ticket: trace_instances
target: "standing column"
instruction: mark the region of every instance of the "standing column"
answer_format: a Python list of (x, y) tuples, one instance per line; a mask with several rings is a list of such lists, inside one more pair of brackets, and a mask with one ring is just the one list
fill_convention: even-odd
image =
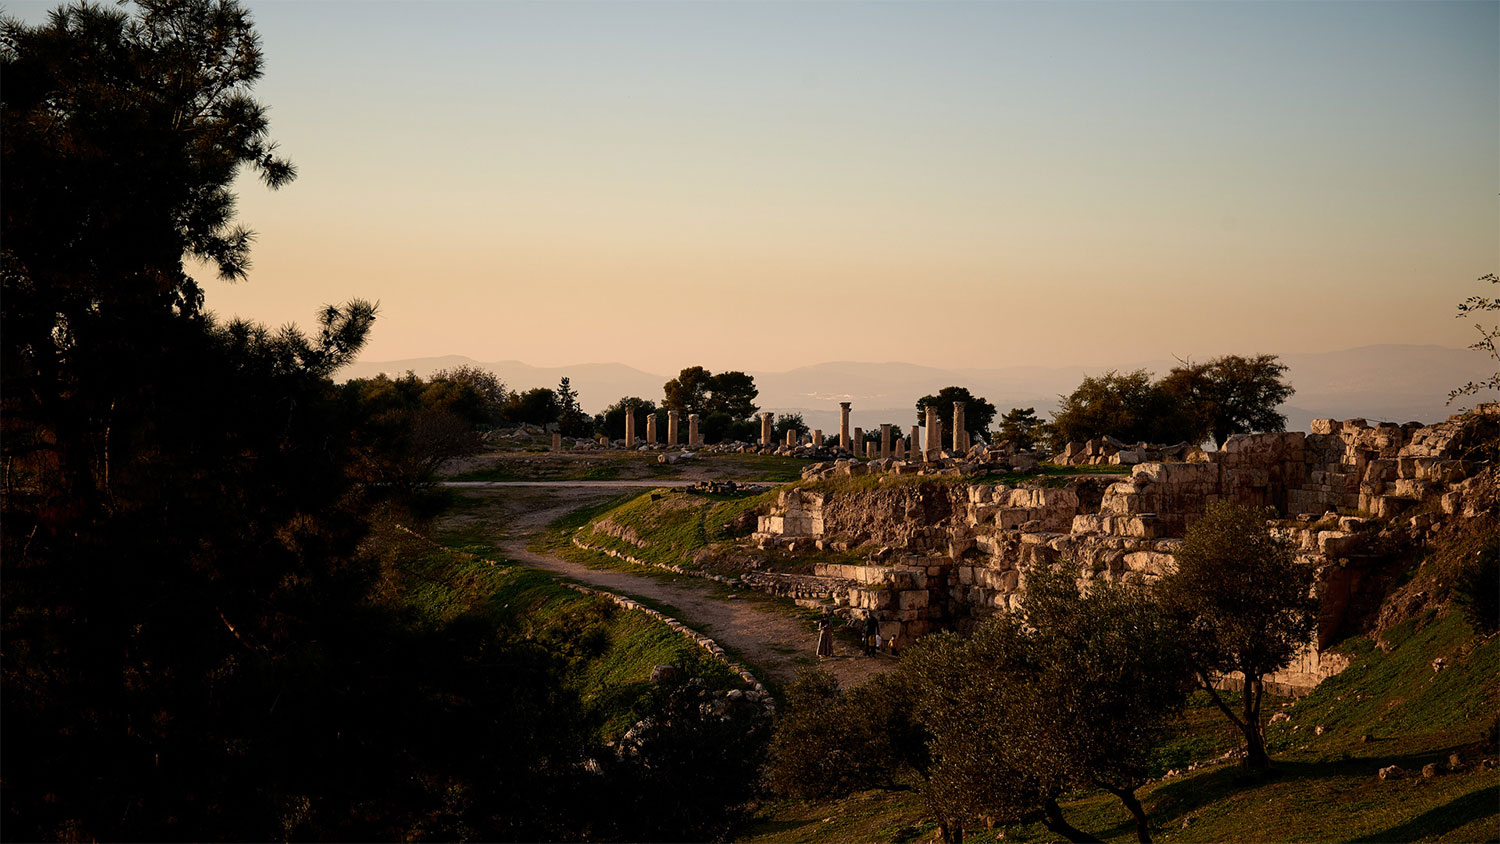
[(760, 414), (761, 418), (761, 443), (762, 447), (769, 447), (772, 443), (772, 413), (768, 412), (764, 412)]
[(864, 433), (862, 428), (856, 427), (854, 430), (851, 446), (851, 452), (854, 457), (861, 457), (865, 456)]
[(625, 448), (635, 448), (635, 408), (633, 404), (627, 404), (625, 408)]
[(788, 430), (786, 434), (786, 446), (790, 447), (794, 447), (798, 445), (798, 434), (797, 430), (793, 428)]
[(553, 433), (552, 438), (552, 444), (551, 451), (555, 454), (560, 453), (562, 449), (562, 435), (559, 433)]
[(657, 430), (657, 413), (654, 411), (646, 416), (646, 442), (651, 445), (656, 445), (658, 441)]
[(821, 429), (814, 429), (812, 433), (812, 441), (815, 448), (821, 449), (823, 444), (823, 434)]
[(882, 423), (880, 427), (880, 459), (887, 459), (891, 457), (891, 424), (887, 423)]
[(941, 458), (941, 445), (942, 433), (938, 410), (936, 406), (927, 406), (926, 411), (926, 427), (925, 452), (927, 461), (935, 461)]
[(878, 453), (878, 444), (874, 442), (867, 442), (865, 445), (865, 455), (866, 459), (871, 460), (877, 459)]
[(845, 450), (850, 450), (851, 443), (849, 421), (851, 402), (840, 402), (840, 432), (839, 447)]
[(910, 456), (912, 460), (919, 460), (922, 454), (920, 434), (922, 428), (918, 425), (912, 425), (910, 429)]
[(894, 442), (892, 456), (898, 460), (903, 460), (905, 457), (904, 439), (898, 437)]
[(679, 426), (678, 411), (674, 410), (667, 411), (667, 446), (676, 447), (679, 443)]
[(699, 423), (699, 414), (688, 414), (689, 427), (688, 440), (690, 446), (696, 446), (700, 444)]
[(967, 431), (964, 418), (965, 402), (955, 401), (953, 405), (953, 427), (952, 431), (953, 441), (953, 449), (956, 455), (962, 456), (967, 450)]

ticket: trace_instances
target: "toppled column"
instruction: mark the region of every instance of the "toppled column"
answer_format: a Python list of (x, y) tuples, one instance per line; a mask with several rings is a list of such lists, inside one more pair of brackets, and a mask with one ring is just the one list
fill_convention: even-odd
[(760, 415), (761, 419), (761, 447), (770, 447), (772, 443), (772, 413), (763, 411)]
[(678, 411), (674, 410), (668, 410), (667, 415), (667, 446), (676, 447), (679, 443), (679, 426)]
[(598, 438), (601, 447), (606, 448), (610, 447), (610, 442), (609, 437), (605, 434), (600, 434)]
[(626, 404), (625, 411), (625, 448), (635, 448), (635, 408), (633, 404)]
[(646, 417), (646, 442), (650, 445), (656, 445), (658, 441), (657, 430), (657, 414), (653, 412)]
[(891, 455), (891, 424), (887, 423), (881, 423), (880, 428), (880, 459), (888, 459)]
[(555, 431), (552, 436), (551, 452), (555, 454), (560, 453), (562, 449), (562, 435)]
[(910, 429), (910, 454), (912, 460), (920, 459), (922, 453), (920, 436), (921, 432), (921, 425), (912, 425)]
[(955, 454), (962, 455), (967, 451), (967, 431), (964, 418), (965, 402), (955, 401), (953, 405), (953, 426), (952, 430), (953, 442), (953, 449)]
[(849, 421), (851, 404), (850, 402), (840, 402), (840, 437), (839, 442), (840, 448), (847, 450), (851, 450), (851, 445)]
[(786, 433), (785, 443), (787, 447), (794, 447), (798, 445), (798, 431), (794, 428), (790, 428)]
[(812, 440), (814, 448), (817, 448), (821, 449), (823, 444), (823, 433), (821, 429), (814, 429), (812, 432)]
[(699, 422), (700, 418), (698, 414), (689, 414), (688, 419), (689, 423), (688, 442), (689, 446), (696, 446), (701, 445), (701, 436), (699, 432)]
[(942, 438), (941, 423), (937, 407), (930, 406), (926, 408), (926, 428), (925, 453), (927, 461), (935, 461), (941, 459), (941, 442)]

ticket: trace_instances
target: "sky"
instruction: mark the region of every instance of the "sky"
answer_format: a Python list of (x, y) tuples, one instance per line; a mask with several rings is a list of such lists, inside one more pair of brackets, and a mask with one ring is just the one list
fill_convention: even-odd
[[(455, 354), (547, 366), (614, 361), (661, 373), (689, 367), (777, 370), (830, 360), (898, 361), (949, 367), (1096, 364), (1173, 357), (1328, 351), (1375, 343), (1469, 344), (1475, 332), (1453, 309), (1467, 295), (1500, 293), (1475, 279), (1500, 269), (1500, 3), (1434, 2), (694, 2), (250, 2), (267, 58), (255, 96), (270, 107), (272, 135), (299, 168), (299, 179), (276, 192), (247, 177), (240, 184), (241, 219), (258, 233), (249, 280), (231, 285), (204, 275), (210, 309), (275, 324), (310, 324), (318, 305), (361, 297), (381, 302), (366, 361)], [(37, 20), (47, 6), (10, 3), (10, 13)]]

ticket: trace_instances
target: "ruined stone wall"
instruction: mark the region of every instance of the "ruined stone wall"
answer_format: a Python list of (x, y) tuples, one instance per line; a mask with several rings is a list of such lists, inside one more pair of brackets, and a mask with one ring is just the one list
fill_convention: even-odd
[[(1085, 482), (1062, 489), (974, 482), (909, 484), (842, 494), (804, 490), (786, 491), (752, 537), (762, 547), (868, 548), (867, 566), (820, 566), (814, 576), (845, 582), (843, 603), (875, 613), (887, 631), (915, 637), (938, 626), (969, 623), (994, 612), (1014, 610), (1024, 585), (1024, 569), (1033, 562), (1074, 562), (1081, 584), (1095, 578), (1134, 579), (1149, 584), (1170, 570), (1186, 529), (1216, 500), (1275, 509), (1279, 530), (1306, 563), (1318, 566), (1321, 603), (1318, 637), (1295, 665), (1270, 680), (1290, 689), (1307, 689), (1339, 667), (1319, 652), (1343, 629), (1347, 609), (1384, 586), (1368, 572), (1364, 547), (1378, 523), (1415, 511), (1413, 525), (1437, 511), (1454, 514), (1463, 506), (1462, 487), (1476, 468), (1468, 447), (1500, 426), (1500, 406), (1488, 405), (1471, 415), (1430, 426), (1316, 420), (1311, 431), (1235, 436), (1215, 453), (1189, 452), (1187, 461), (1136, 464), (1130, 476), (1109, 484), (1095, 509)], [(900, 473), (900, 461), (876, 461), (869, 466)], [(840, 465), (839, 472), (854, 473), (854, 465)]]

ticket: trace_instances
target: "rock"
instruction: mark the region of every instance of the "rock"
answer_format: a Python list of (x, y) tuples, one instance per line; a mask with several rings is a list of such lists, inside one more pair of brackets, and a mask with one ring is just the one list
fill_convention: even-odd
[(653, 667), (650, 677), (650, 682), (658, 684), (669, 683), (675, 682), (679, 676), (679, 671), (676, 667), (671, 665), (660, 664)]
[(1391, 766), (1379, 769), (1378, 774), (1379, 779), (1383, 781), (1390, 780), (1399, 779), (1403, 777), (1405, 772), (1398, 765), (1389, 765)]
[(1187, 829), (1195, 824), (1199, 820), (1197, 816), (1189, 815), (1183, 818), (1181, 825), (1181, 829)]
[(1437, 777), (1440, 773), (1439, 766), (1435, 763), (1428, 763), (1422, 767), (1421, 774), (1424, 779), (1432, 779)]
[(1271, 716), (1270, 721), (1272, 724), (1290, 721), (1290, 715), (1285, 712), (1278, 712)]
[(1461, 752), (1455, 751), (1448, 756), (1448, 766), (1451, 771), (1456, 771), (1464, 769), (1464, 762)]
[(1325, 725), (1317, 725), (1314, 729), (1315, 735), (1322, 736), (1327, 732), (1329, 728)]
[(1446, 660), (1442, 657), (1438, 657), (1431, 662), (1433, 672), (1441, 672), (1446, 666)]

